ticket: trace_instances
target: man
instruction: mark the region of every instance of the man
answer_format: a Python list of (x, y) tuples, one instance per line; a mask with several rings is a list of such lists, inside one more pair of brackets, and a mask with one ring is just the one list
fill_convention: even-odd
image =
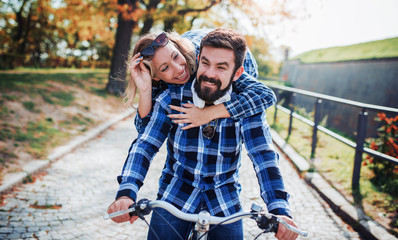
[[(216, 102), (228, 101), (230, 95), (234, 93), (231, 87), (233, 83), (243, 72), (242, 64), (246, 49), (246, 43), (243, 36), (231, 30), (219, 29), (211, 32), (203, 38), (200, 49), (197, 79), (190, 81), (182, 86), (173, 85), (158, 97), (151, 116), (146, 122), (137, 139), (133, 142), (121, 174), (118, 178), (120, 185), (115, 202), (111, 204), (108, 213), (126, 209), (136, 200), (138, 190), (142, 185), (151, 160), (163, 143), (168, 137), (167, 148), (168, 154), (159, 184), (158, 199), (169, 202), (184, 212), (195, 213), (205, 209), (215, 216), (228, 216), (240, 210), (239, 196), (240, 190), (238, 169), (240, 165), (240, 154), (243, 141), (255, 168), (259, 181), (262, 197), (270, 212), (279, 215), (288, 222), (295, 225), (289, 217), (288, 195), (284, 188), (283, 182), (278, 166), (278, 155), (272, 148), (272, 141), (267, 123), (265, 119), (265, 113), (259, 114), (236, 121), (230, 118), (217, 119), (206, 125), (182, 131), (183, 124), (174, 124), (167, 115), (175, 112), (170, 109), (170, 105), (180, 106), (184, 103), (193, 101), (195, 105), (212, 104)], [(221, 226), (209, 234), (209, 239), (243, 239), (242, 220), (235, 223)], [(152, 214), (151, 226), (162, 239), (176, 239), (175, 234), (158, 215)], [(181, 220), (164, 211), (157, 211), (172, 224), (183, 237), (188, 234), (191, 224)], [(294, 239), (298, 236), (280, 225), (276, 238), (281, 239)], [(126, 214), (112, 219), (116, 222), (122, 222), (127, 221), (134, 222), (136, 218), (131, 218)], [(151, 230), (148, 235), (148, 239), (153, 239)]]

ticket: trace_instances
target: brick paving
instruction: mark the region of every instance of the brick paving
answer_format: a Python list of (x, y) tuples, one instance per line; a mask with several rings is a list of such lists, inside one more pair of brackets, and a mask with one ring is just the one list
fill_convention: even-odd
[[(53, 163), (47, 169), (45, 173), (38, 176), (35, 182), (22, 185), (3, 197), (3, 204), (0, 208), (0, 239), (146, 239), (148, 226), (142, 221), (137, 221), (132, 225), (128, 223), (116, 224), (109, 220), (102, 220), (108, 205), (113, 201), (118, 186), (115, 178), (120, 172), (130, 145), (136, 136), (132, 118), (120, 122), (95, 139), (87, 143)], [(288, 161), (281, 156), (280, 165), (287, 189), (291, 196), (290, 200), (294, 218), (299, 226), (310, 233), (307, 238), (299, 237), (299, 239), (361, 239), (357, 232), (353, 231), (333, 213), (326, 203), (320, 198), (318, 194), (301, 179)], [(242, 156), (241, 178), (242, 190), (241, 199), (244, 210), (249, 210), (251, 204), (255, 202), (264, 205), (259, 197), (259, 189), (252, 165), (245, 152)], [(155, 199), (160, 174), (166, 154), (164, 145), (154, 159), (143, 186), (139, 193), (139, 198)], [(253, 239), (260, 231), (253, 220), (244, 220), (245, 239)], [(264, 234), (258, 239), (275, 239), (273, 234)]]

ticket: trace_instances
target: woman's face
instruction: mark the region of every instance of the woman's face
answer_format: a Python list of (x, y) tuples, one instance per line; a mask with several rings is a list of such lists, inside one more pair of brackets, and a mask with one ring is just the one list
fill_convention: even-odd
[(152, 63), (155, 73), (153, 79), (158, 81), (161, 80), (171, 84), (185, 84), (190, 78), (190, 74), (185, 57), (181, 53), (170, 41), (166, 46), (157, 49), (153, 58), (152, 59)]

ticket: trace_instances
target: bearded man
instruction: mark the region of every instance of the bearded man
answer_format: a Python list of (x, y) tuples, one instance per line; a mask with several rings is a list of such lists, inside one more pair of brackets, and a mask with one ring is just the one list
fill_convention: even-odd
[[(241, 149), (244, 142), (258, 178), (261, 196), (269, 211), (295, 226), (290, 214), (288, 200), (289, 196), (285, 189), (278, 162), (278, 154), (274, 151), (265, 112), (235, 121), (230, 118), (221, 118), (199, 127), (183, 130), (184, 124), (174, 122), (167, 115), (178, 114), (175, 110), (184, 103), (192, 102), (199, 107), (228, 101), (233, 92), (233, 83), (244, 72), (242, 65), (246, 50), (246, 41), (242, 35), (232, 30), (224, 29), (217, 29), (206, 35), (201, 42), (198, 68), (195, 81), (189, 81), (184, 85), (172, 85), (157, 98), (151, 116), (143, 120), (144, 126), (137, 138), (132, 144), (121, 174), (118, 178), (119, 188), (116, 199), (108, 209), (108, 214), (126, 209), (137, 200), (137, 192), (142, 185), (152, 159), (166, 139), (168, 155), (159, 181), (158, 200), (167, 201), (182, 211), (188, 213), (197, 213), (205, 209), (213, 216), (229, 216), (241, 210), (239, 199), (241, 187), (239, 183), (239, 168), (241, 164)], [(161, 239), (177, 239), (177, 236), (161, 218), (165, 218), (184, 238), (188, 235), (193, 223), (180, 220), (161, 208), (151, 219), (151, 227)], [(217, 227), (217, 230), (209, 232), (209, 239), (243, 239), (243, 229), (242, 220), (234, 223)], [(279, 239), (294, 240), (298, 235), (287, 230), (284, 226), (280, 224), (276, 237)], [(127, 221), (134, 222), (137, 218), (126, 214), (112, 219), (118, 223)], [(149, 230), (148, 239), (155, 239), (153, 233)]]

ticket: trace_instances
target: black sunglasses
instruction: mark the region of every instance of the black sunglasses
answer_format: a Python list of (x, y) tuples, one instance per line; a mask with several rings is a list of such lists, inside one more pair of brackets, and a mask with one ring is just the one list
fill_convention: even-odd
[[(211, 139), (215, 134), (218, 121), (218, 119), (211, 121), (208, 125), (202, 128), (202, 132), (203, 136), (209, 139)], [(214, 125), (211, 124), (214, 123)]]
[(155, 40), (148, 46), (143, 49), (140, 54), (145, 58), (146, 58), (149, 60), (151, 60), (155, 54), (155, 50), (160, 47), (164, 47), (167, 44), (169, 40), (165, 32), (163, 32), (155, 38)]

